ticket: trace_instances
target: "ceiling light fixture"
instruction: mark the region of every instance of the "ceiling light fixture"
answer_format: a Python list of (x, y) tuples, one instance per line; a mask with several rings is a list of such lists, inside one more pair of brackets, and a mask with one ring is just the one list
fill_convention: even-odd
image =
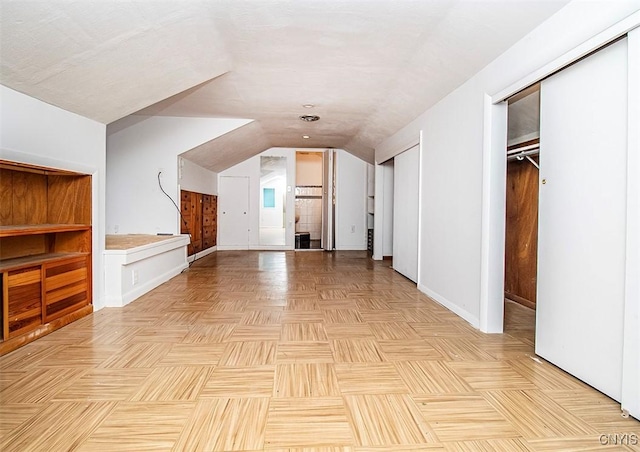
[(304, 139), (308, 139), (311, 137), (308, 135), (303, 135), (302, 138)]
[(303, 107), (308, 109), (313, 108), (314, 108), (314, 105), (312, 104), (306, 104), (302, 105)]
[(319, 116), (315, 115), (303, 115), (298, 117), (303, 121), (308, 122), (312, 122), (317, 121), (321, 118)]

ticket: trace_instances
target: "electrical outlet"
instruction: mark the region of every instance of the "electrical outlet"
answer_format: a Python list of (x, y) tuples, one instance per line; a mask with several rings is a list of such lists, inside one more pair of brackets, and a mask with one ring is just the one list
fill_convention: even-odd
[(351, 233), (355, 233), (356, 227), (355, 229), (355, 225), (351, 225)]
[(115, 224), (117, 225), (114, 225), (114, 233), (118, 233), (119, 231), (119, 225)]
[(132, 270), (132, 285), (136, 285), (138, 282), (139, 278), (138, 271), (136, 270)]

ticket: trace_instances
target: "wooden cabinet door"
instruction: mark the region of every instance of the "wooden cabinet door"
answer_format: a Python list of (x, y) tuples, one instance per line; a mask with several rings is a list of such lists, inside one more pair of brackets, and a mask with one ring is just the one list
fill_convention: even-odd
[(211, 227), (212, 231), (212, 236), (211, 238), (212, 242), (212, 246), (216, 246), (217, 244), (217, 210), (218, 198), (216, 195), (212, 195), (212, 206), (211, 210), (212, 212), (213, 222)]
[(44, 321), (48, 322), (74, 311), (90, 303), (90, 285), (89, 256), (79, 256), (63, 260), (44, 264), (43, 268), (44, 290)]
[(203, 250), (202, 242), (202, 223), (203, 219), (202, 215), (203, 201), (203, 195), (199, 193), (191, 193), (192, 219), (192, 242), (193, 252), (197, 253)]
[(217, 196), (213, 195), (203, 195), (203, 215), (202, 219), (203, 229), (203, 249), (207, 249), (216, 245), (216, 224), (217, 220), (216, 216), (217, 212)]
[(190, 234), (191, 241), (188, 247), (188, 255), (192, 255), (202, 250), (202, 209), (203, 195), (192, 191), (181, 190), (181, 234)]
[(8, 299), (6, 302), (7, 308), (7, 324), (5, 328), (5, 338), (14, 337), (27, 332), (36, 328), (42, 324), (42, 299), (41, 268), (40, 265), (7, 272), (3, 275), (4, 281), (5, 293)]
[(216, 245), (217, 239), (217, 196), (181, 190), (181, 212), (182, 216), (181, 227), (181, 233), (191, 235), (191, 242), (188, 248), (188, 255), (192, 255), (196, 253)]

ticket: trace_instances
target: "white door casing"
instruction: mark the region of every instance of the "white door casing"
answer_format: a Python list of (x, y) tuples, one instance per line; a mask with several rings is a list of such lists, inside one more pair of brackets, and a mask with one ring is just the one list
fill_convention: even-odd
[(323, 153), (323, 196), (322, 201), (323, 205), (322, 210), (322, 239), (321, 246), (325, 251), (329, 251), (333, 250), (334, 238), (334, 167), (335, 150), (329, 149)]

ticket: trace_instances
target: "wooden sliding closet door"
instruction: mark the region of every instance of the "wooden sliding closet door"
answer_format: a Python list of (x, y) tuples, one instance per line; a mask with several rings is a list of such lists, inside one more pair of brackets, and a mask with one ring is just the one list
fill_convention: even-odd
[(541, 95), (539, 238), (536, 353), (618, 401), (621, 396), (625, 268), (627, 121), (627, 40), (623, 39), (563, 70), (542, 82)]

